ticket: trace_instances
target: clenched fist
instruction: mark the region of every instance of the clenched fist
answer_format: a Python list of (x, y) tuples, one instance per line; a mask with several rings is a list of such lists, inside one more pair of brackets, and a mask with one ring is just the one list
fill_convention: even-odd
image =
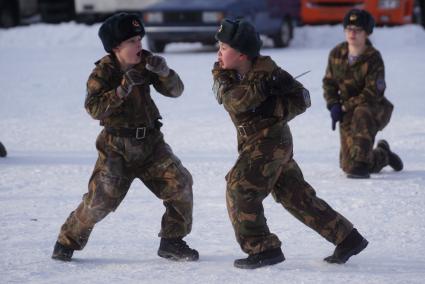
[(154, 55), (147, 57), (146, 60), (147, 63), (145, 68), (152, 72), (157, 74), (162, 77), (166, 77), (168, 76), (170, 71), (164, 58), (160, 56)]
[(125, 72), (120, 86), (118, 87), (117, 91), (118, 95), (122, 98), (127, 97), (132, 91), (134, 86), (140, 85), (143, 84), (144, 80), (140, 72), (132, 68)]

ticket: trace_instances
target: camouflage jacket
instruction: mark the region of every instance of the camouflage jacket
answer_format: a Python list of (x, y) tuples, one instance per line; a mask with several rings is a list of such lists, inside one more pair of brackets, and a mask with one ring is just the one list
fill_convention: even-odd
[(140, 63), (133, 67), (141, 73), (146, 81), (141, 85), (134, 87), (132, 92), (126, 98), (122, 99), (116, 94), (116, 89), (121, 83), (123, 76), (123, 72), (120, 68), (118, 63), (113, 56), (107, 55), (95, 63), (96, 66), (89, 77), (87, 84), (87, 95), (85, 101), (85, 107), (88, 113), (95, 119), (101, 120), (99, 124), (110, 127), (133, 127), (144, 126), (153, 127), (155, 120), (160, 119), (160, 114), (150, 94), (150, 85), (152, 84), (157, 91), (165, 96), (172, 97), (177, 97), (182, 94), (184, 86), (177, 73), (170, 69), (170, 74), (166, 78), (162, 78), (145, 68), (146, 62), (144, 58), (152, 54), (143, 49), (142, 59)]
[[(293, 94), (297, 94), (306, 91), (302, 85), (292, 77), (289, 73), (278, 67), (274, 61), (268, 56), (260, 56), (254, 63), (250, 71), (242, 78), (238, 74), (235, 70), (225, 70), (220, 68), (218, 62), (215, 63), (212, 72), (214, 81), (213, 90), (219, 103), (223, 105), (228, 112), (234, 124), (237, 128), (243, 125), (253, 125), (267, 119), (275, 119), (276, 122), (281, 122), (277, 128), (282, 129), (282, 125), (288, 120), (293, 117), (294, 110), (286, 104), (284, 98)], [(276, 133), (273, 131), (263, 131), (264, 135), (275, 133), (277, 137), (281, 137), (283, 133)], [(239, 145), (246, 140), (238, 131), (238, 139)]]
[(344, 42), (338, 45), (330, 52), (326, 73), (323, 79), (324, 96), (329, 110), (334, 103), (341, 103), (346, 111), (352, 111), (357, 105), (365, 104), (373, 106), (382, 100), (386, 86), (385, 79), (384, 64), (380, 53), (374, 48), (369, 40), (367, 40), (367, 46), (365, 51), (351, 67), (348, 62), (348, 43)]

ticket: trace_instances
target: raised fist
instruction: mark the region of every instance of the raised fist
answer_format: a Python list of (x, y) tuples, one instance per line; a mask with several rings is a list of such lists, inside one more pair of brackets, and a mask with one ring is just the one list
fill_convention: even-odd
[(154, 55), (147, 57), (146, 60), (147, 63), (145, 68), (152, 72), (157, 74), (161, 77), (167, 77), (169, 74), (169, 68), (164, 58), (160, 56)]

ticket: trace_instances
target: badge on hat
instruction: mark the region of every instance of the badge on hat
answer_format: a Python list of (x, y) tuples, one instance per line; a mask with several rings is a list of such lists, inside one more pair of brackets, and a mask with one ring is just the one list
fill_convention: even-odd
[(351, 14), (349, 20), (352, 21), (356, 21), (357, 19), (357, 15), (355, 14)]
[(133, 27), (135, 32), (140, 32), (141, 30), (141, 26), (139, 21), (135, 19), (131, 21), (133, 22), (131, 23)]
[(221, 24), (218, 30), (218, 33), (222, 31), (223, 29), (223, 25)]

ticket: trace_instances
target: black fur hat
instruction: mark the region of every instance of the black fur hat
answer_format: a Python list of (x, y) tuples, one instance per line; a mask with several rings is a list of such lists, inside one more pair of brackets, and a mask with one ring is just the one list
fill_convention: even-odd
[(138, 14), (132, 13), (123, 13), (118, 13), (106, 19), (100, 28), (98, 34), (101, 40), (103, 45), (106, 52), (111, 53), (113, 48), (117, 46), (122, 42), (134, 36), (140, 35), (142, 38), (145, 34), (144, 27), (142, 23)]
[(229, 19), (224, 19), (221, 23), (220, 27), (215, 36), (215, 39), (230, 45), (231, 47), (252, 58), (259, 56), (259, 52), (262, 45), (259, 35), (256, 31), (254, 26), (246, 20), (240, 19), (233, 21)]
[(345, 16), (343, 22), (343, 27), (345, 28), (350, 25), (351, 25), (363, 28), (366, 32), (368, 34), (372, 34), (374, 26), (375, 26), (375, 21), (372, 15), (368, 12), (364, 10), (355, 9), (351, 9)]

